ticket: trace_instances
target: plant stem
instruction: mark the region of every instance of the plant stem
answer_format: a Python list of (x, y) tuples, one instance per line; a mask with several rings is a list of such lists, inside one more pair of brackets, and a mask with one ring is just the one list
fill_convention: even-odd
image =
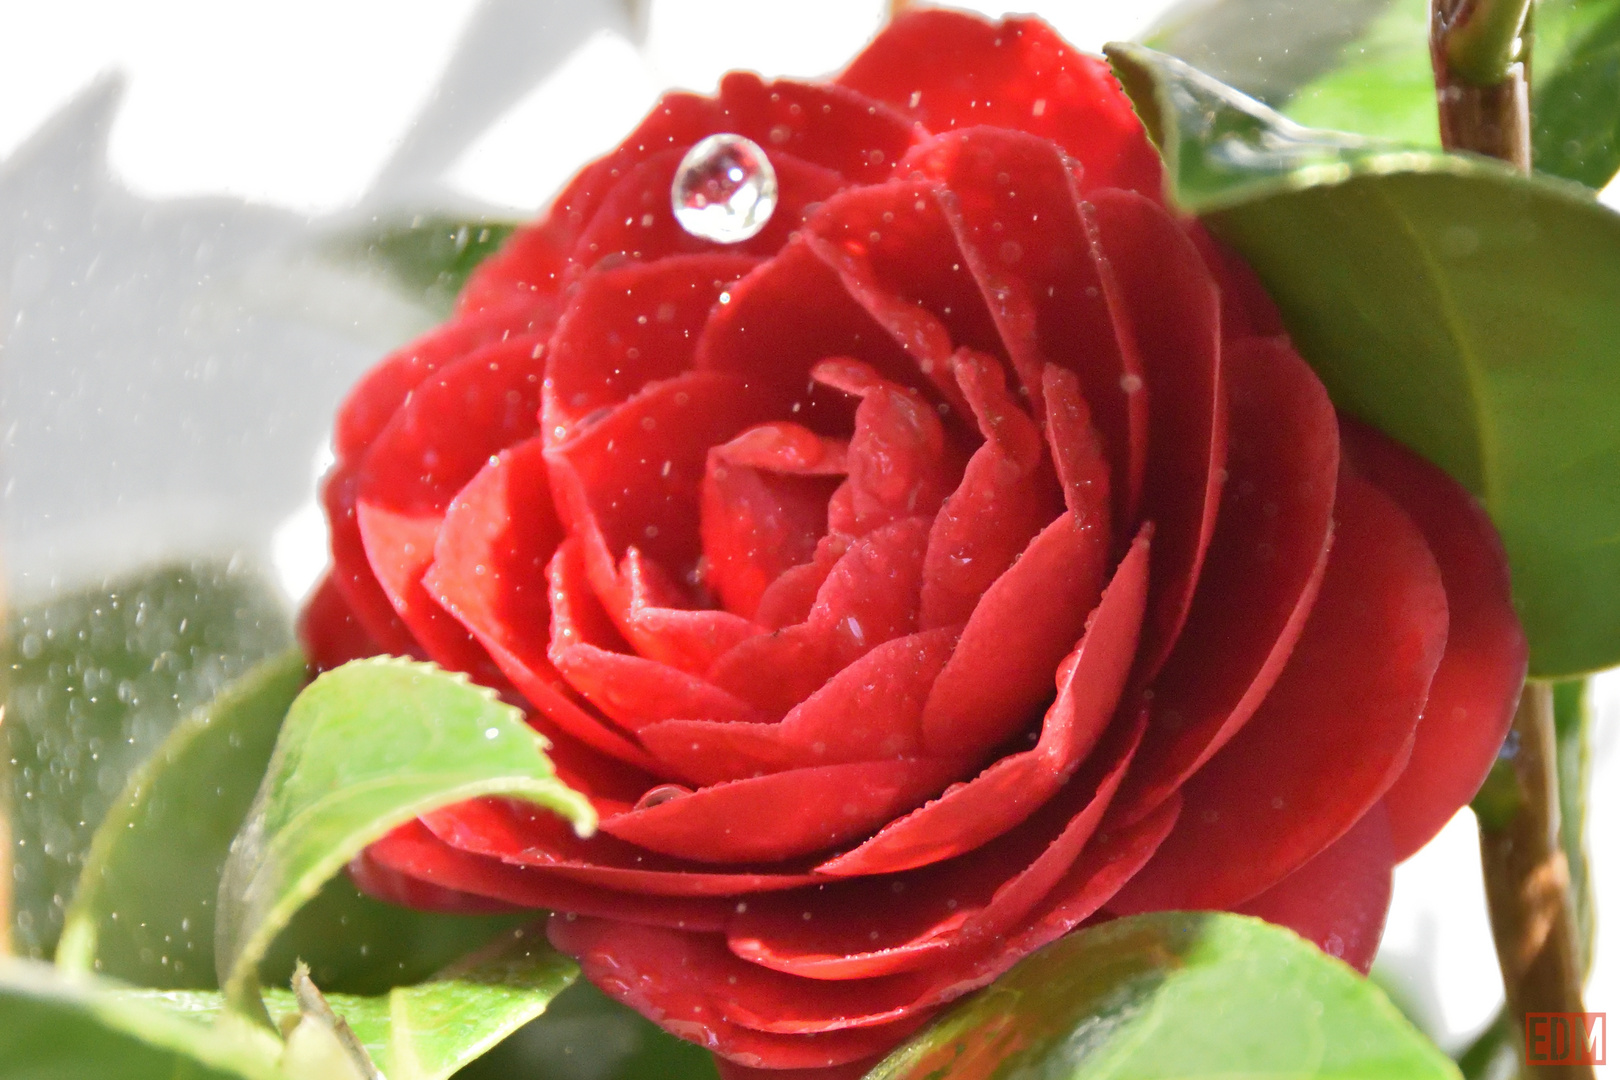
[(1531, 166), (1528, 76), (1528, 49), (1520, 42), (1531, 0), (1431, 0), (1431, 59), (1435, 74), (1442, 143), (1447, 149), (1471, 151), (1500, 159), (1528, 174)]
[[(1492, 929), (1506, 992), (1506, 1016), (1520, 1040), (1526, 1012), (1584, 1013), (1582, 998), (1583, 977), (1569, 895), (1569, 866), (1560, 843), (1553, 699), (1551, 684), (1532, 682), (1526, 684), (1513, 724), (1505, 757), (1521, 797), (1517, 810), (1501, 822), (1481, 818), (1480, 837), (1483, 868)], [(1595, 1078), (1592, 1066), (1543, 1066), (1527, 1062), (1524, 1075), (1535, 1080), (1558, 1078)]]

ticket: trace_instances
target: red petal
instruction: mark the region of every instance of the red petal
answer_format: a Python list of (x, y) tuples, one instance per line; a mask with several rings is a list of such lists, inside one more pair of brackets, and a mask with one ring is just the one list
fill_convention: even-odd
[[(576, 425), (599, 410), (620, 404), (646, 385), (680, 375), (690, 369), (694, 340), (721, 290), (756, 265), (756, 260), (731, 253), (673, 257), (652, 263), (633, 263), (584, 276), (574, 292), (549, 344), (543, 400), (544, 433), (549, 443), (561, 443)], [(662, 202), (669, 204), (667, 183)]]
[(706, 579), (729, 611), (752, 618), (765, 591), (788, 569), (810, 561), (827, 527), (827, 502), (846, 470), (844, 444), (822, 438), (798, 425), (775, 422), (750, 429), (731, 442), (711, 450), (702, 490), (702, 536), (707, 565)]
[(1392, 873), (1396, 860), (1391, 841), (1388, 817), (1382, 803), (1376, 804), (1351, 830), (1281, 881), (1233, 910), (1287, 927), (1364, 973), (1370, 969), (1379, 944), (1392, 895)]
[(724, 897), (794, 888), (819, 880), (809, 873), (784, 872), (780, 866), (771, 869), (717, 872), (711, 867), (653, 853), (599, 833), (582, 840), (557, 815), (514, 800), (482, 799), (464, 803), (424, 816), (421, 823), (443, 842), (469, 853), (494, 857), (509, 863), (546, 869), (559, 877), (609, 889), (663, 896)]
[(807, 621), (779, 631), (746, 639), (719, 658), (709, 673), (710, 680), (771, 715), (781, 715), (822, 686), (827, 679), (881, 643), (915, 631), (927, 530), (926, 519), (908, 518), (880, 528), (851, 545), (837, 561), (822, 584)]
[(720, 1080), (860, 1080), (886, 1056), (881, 1054), (843, 1065), (819, 1069), (759, 1069), (738, 1065), (722, 1057), (715, 1057), (714, 1062)]
[[(1067, 510), (1032, 540), (1017, 561), (985, 593), (966, 624), (956, 652), (938, 679), (924, 713), (924, 740), (931, 753), (977, 757), (1017, 733), (1028, 721), (1032, 711), (1048, 698), (1059, 662), (1074, 648), (1101, 593), (1108, 538), (1080, 524)], [(1146, 566), (1146, 543), (1136, 559)], [(1135, 624), (1129, 630), (1134, 642)]]
[(1511, 725), (1527, 663), (1527, 643), (1511, 603), (1507, 558), (1489, 518), (1475, 500), (1449, 476), (1371, 428), (1346, 418), (1341, 427), (1352, 468), (1401, 505), (1424, 535), (1441, 571), (1450, 613), (1446, 651), (1436, 671), (1406, 770), (1386, 795), (1396, 861), (1404, 860), (1430, 840), (1480, 787)]
[[(677, 1035), (745, 1065), (789, 1069), (818, 1068), (866, 1058), (889, 1048), (922, 1024), (922, 1015), (905, 1022), (791, 1034), (769, 1033), (745, 1027), (727, 1013), (739, 1012), (735, 997), (747, 994), (761, 1011), (776, 1009), (802, 1014), (820, 1005), (833, 1014), (841, 1010), (830, 994), (840, 991), (837, 984), (820, 984), (821, 999), (812, 1001), (798, 987), (799, 980), (751, 966), (731, 956), (718, 936), (662, 931), (599, 919), (552, 918), (548, 931), (553, 946), (578, 960), (587, 978), (597, 987)], [(881, 1010), (883, 988), (843, 987), (844, 1013), (862, 1012), (873, 1003)]]
[(510, 904), (436, 885), (414, 878), (381, 864), (367, 850), (350, 862), (346, 869), (351, 880), (360, 891), (372, 897), (392, 904), (417, 910), (460, 915), (475, 915), (512, 912), (524, 910)]
[(1287, 332), (1280, 315), (1256, 273), (1241, 259), (1214, 240), (1199, 221), (1188, 221), (1184, 226), (1219, 283), (1222, 301), (1221, 315), (1224, 335), (1228, 342), (1251, 336), (1284, 336)]
[(506, 303), (497, 308), (461, 316), (438, 327), (381, 360), (371, 368), (349, 392), (336, 417), (332, 446), (340, 464), (363, 454), (417, 387), (438, 370), (485, 346), (515, 337), (545, 336), (556, 319), (556, 303), (542, 299), (530, 298)]
[(1063, 493), (1065, 506), (1082, 522), (1095, 522), (1102, 533), (1112, 536), (1109, 466), (1101, 440), (1092, 423), (1089, 407), (1080, 389), (1078, 378), (1072, 371), (1048, 363), (1043, 372), (1043, 388), (1046, 407), (1046, 440)]
[(1143, 807), (1153, 805), (1185, 781), (1250, 718), (1282, 671), (1314, 603), (1327, 564), (1339, 463), (1338, 421), (1318, 379), (1283, 340), (1250, 339), (1232, 346), (1226, 358), (1230, 390), (1230, 447), (1220, 513), (1186, 626), (1155, 685), (1150, 728), (1121, 802)]
[(796, 82), (789, 80), (766, 82), (749, 72), (730, 72), (721, 80), (720, 95), (727, 130), (744, 134), (766, 149), (778, 149), (837, 172), (862, 185), (879, 183), (891, 173), (913, 140), (914, 126), (906, 115), (837, 84)]
[(364, 632), (378, 643), (379, 651), (399, 655), (422, 657), (421, 650), (410, 630), (399, 618), (370, 565), (357, 519), (355, 500), (358, 480), (353, 467), (338, 464), (323, 478), (320, 494), (328, 525), (332, 560), (331, 580)]
[(1156, 674), (1183, 627), (1215, 523), (1226, 456), (1226, 390), (1222, 371), (1218, 289), (1192, 242), (1166, 211), (1144, 197), (1126, 191), (1094, 191), (1082, 209), (1113, 277), (1104, 279), (1104, 290), (1122, 339), (1128, 338), (1141, 355), (1150, 422), (1142, 517), (1157, 524), (1152, 594), (1137, 676), (1146, 683)]
[(1043, 466), (1041, 431), (1006, 391), (1004, 371), (995, 359), (964, 349), (957, 353), (953, 366), (986, 441), (973, 455), (956, 490), (947, 499), (933, 522), (925, 561), (920, 626), (933, 627), (961, 623), (969, 617), (983, 595), (1062, 508), (1052, 470)]
[(651, 850), (706, 863), (746, 862), (785, 859), (831, 848), (866, 834), (936, 795), (961, 771), (961, 762), (932, 759), (900, 759), (805, 768), (721, 784), (602, 821), (601, 831)]
[(932, 132), (981, 125), (1021, 130), (1055, 142), (1083, 163), (1091, 184), (1133, 188), (1157, 198), (1160, 188), (1160, 164), (1129, 102), (1101, 59), (1078, 53), (1040, 19), (1016, 16), (996, 23), (956, 11), (918, 9), (895, 18), (839, 78), (840, 83), (913, 112)]
[(711, 931), (720, 930), (733, 907), (728, 901), (699, 897), (663, 897), (611, 892), (593, 885), (583, 885), (537, 869), (510, 865), (497, 859), (470, 854), (443, 843), (417, 821), (398, 828), (366, 849), (369, 857), (381, 866), (422, 882), (524, 908), (562, 910), (672, 928)]
[(915, 388), (927, 382), (889, 332), (853, 299), (835, 271), (819, 259), (805, 240), (791, 240), (779, 255), (740, 280), (729, 292), (730, 298), (713, 312), (698, 342), (694, 366), (701, 371), (730, 372), (779, 397), (783, 403), (773, 418), (788, 417), (824, 434), (847, 434), (853, 410), (849, 398), (810, 381), (810, 369), (827, 357), (853, 357), (872, 365), (886, 380)]
[(317, 672), (330, 670), (351, 660), (379, 654), (383, 650), (359, 622), (329, 572), (320, 582), (298, 615), (297, 637), (303, 647), (311, 669)]
[(545, 629), (552, 620), (546, 568), (563, 533), (551, 504), (542, 438), (532, 438), (497, 455), (465, 486), (450, 505), (436, 541), (433, 564), (422, 581), (427, 590), (476, 637), (513, 685), (538, 709), (567, 732), (597, 750), (645, 769), (656, 768), (652, 760), (637, 746), (578, 706), (547, 657), (548, 637)]
[(399, 615), (431, 657), (442, 664), (477, 674), (481, 681), (500, 678), (480, 646), (428, 593), (421, 579), (431, 563), (438, 530), (451, 499), (497, 452), (526, 438), (536, 430), (540, 383), (540, 339), (517, 338), (482, 348), (441, 369), (418, 386), (373, 441), (358, 466), (356, 477), (356, 516), (370, 565)]
[(1113, 273), (1081, 212), (1071, 162), (1046, 140), (1003, 129), (975, 128), (942, 136), (919, 146), (910, 157), (915, 166), (946, 183), (945, 211), (1038, 420), (1044, 417), (1043, 368), (1050, 361), (1077, 372), (1113, 468), (1114, 517), (1135, 523), (1148, 446), (1147, 397), (1139, 392), (1144, 374), (1133, 336), (1122, 332), (1113, 304)]
[(1139, 723), (1123, 734), (1114, 752), (1091, 767), (1025, 822), (968, 855), (913, 871), (857, 879), (750, 901), (731, 922), (727, 942), (738, 956), (771, 969), (815, 979), (868, 979), (938, 963), (946, 953), (976, 948), (998, 938), (1028, 914), (1073, 864), (1094, 832), (1120, 783), (1142, 727)]
[(830, 764), (913, 756), (921, 752), (920, 720), (926, 695), (955, 645), (957, 628), (943, 628), (898, 638), (880, 645), (840, 671), (777, 723), (750, 724), (674, 721), (645, 728), (639, 734), (645, 744), (661, 761), (697, 784), (710, 784), (799, 767), (807, 763)]
[(1353, 474), (1344, 473), (1338, 485), (1337, 534), (1320, 594), (1286, 668), (1252, 719), (1182, 787), (1186, 807), (1175, 830), (1152, 862), (1111, 906), (1118, 912), (1229, 907), (1265, 891), (1340, 837), (1376, 803), (1406, 764), (1417, 722), (1446, 640), (1446, 599), (1438, 569), (1419, 531), (1395, 503)]
[[(1085, 636), (1057, 672), (1058, 697), (1046, 714), (1039, 739), (1034, 748), (1002, 758), (968, 783), (956, 786), (936, 801), (891, 824), (857, 848), (818, 867), (819, 872), (847, 876), (902, 870), (949, 858), (976, 847), (1024, 820), (1068, 780), (1096, 742), (1114, 711), (1134, 654), (1144, 609), (1148, 571), (1147, 530), (1133, 545), (1086, 624)], [(928, 703), (931, 707), (941, 694), (942, 674)], [(924, 733), (927, 740), (929, 713), (924, 709)], [(1037, 560), (1032, 552), (1021, 562)]]
[(855, 414), (854, 431), (846, 452), (847, 496), (829, 507), (829, 525), (834, 531), (860, 536), (904, 518), (934, 515), (960, 475), (961, 467), (946, 440), (944, 429), (935, 411), (920, 394), (883, 378), (869, 365), (849, 359), (828, 359), (815, 364), (810, 375), (815, 381), (860, 398)]

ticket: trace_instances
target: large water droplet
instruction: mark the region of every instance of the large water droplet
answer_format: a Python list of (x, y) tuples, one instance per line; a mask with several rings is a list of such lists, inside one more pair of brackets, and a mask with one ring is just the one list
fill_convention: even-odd
[(694, 236), (724, 244), (740, 243), (758, 234), (770, 220), (778, 200), (778, 186), (775, 171), (763, 150), (751, 140), (735, 134), (723, 133), (710, 136), (695, 144), (682, 160), (672, 184), (671, 194), (674, 216), (683, 229)]

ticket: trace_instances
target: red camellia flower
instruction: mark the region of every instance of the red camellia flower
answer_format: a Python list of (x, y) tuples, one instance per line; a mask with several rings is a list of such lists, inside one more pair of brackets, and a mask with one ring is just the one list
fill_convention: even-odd
[[(461, 910), (496, 905), (552, 909), (551, 938), (607, 993), (717, 1054), (729, 1076), (766, 1068), (853, 1076), (948, 1003), (1086, 920), (1166, 908), (1241, 910), (1281, 922), (1363, 968), (1377, 945), (1394, 863), (1420, 847), (1475, 792), (1504, 736), (1526, 663), (1499, 543), (1479, 507), (1443, 473), (1335, 411), (1250, 272), (1162, 203), (1160, 162), (1104, 62), (1075, 53), (1041, 22), (928, 11), (900, 17), (835, 81), (811, 84), (728, 75), (714, 98), (676, 92), (474, 275), (451, 322), (381, 362), (343, 405), (326, 492), (335, 568), (304, 616), (304, 638), (322, 666), (378, 651), (429, 658), (501, 691), (551, 740), (559, 773), (600, 810), (600, 834), (584, 841), (535, 808), (491, 799), (432, 814), (373, 845), (352, 873), (380, 897)], [(778, 202), (761, 232), (729, 245), (686, 231), (672, 213), (671, 187), (693, 145), (718, 132), (750, 139), (774, 171)]]

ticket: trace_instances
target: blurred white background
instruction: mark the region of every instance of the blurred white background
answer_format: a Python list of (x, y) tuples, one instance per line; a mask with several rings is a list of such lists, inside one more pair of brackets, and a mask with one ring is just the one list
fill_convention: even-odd
[[(707, 90), (731, 67), (812, 76), (838, 69), (878, 27), (885, 5), (878, 0), (287, 0), (274, 4), (196, 0), (0, 0), (0, 428), (4, 433), (3, 532), (11, 592), (25, 598), (128, 566), (183, 545), (238, 551), (269, 562), (290, 599), (302, 594), (324, 562), (324, 528), (311, 500), (330, 416), (343, 389), (383, 351), (424, 327), (432, 318), (363, 266), (332, 257), (329, 238), (374, 218), (436, 210), (507, 217), (534, 213), (579, 165), (615, 144), (668, 85)], [(1380, 969), (1449, 1049), (1463, 1042), (1494, 1015), (1502, 995), (1484, 914), (1473, 823), (1466, 812), (1401, 871)], [(1620, 681), (1599, 679), (1591, 840), (1603, 913), (1588, 1008), (1620, 1007), (1620, 929), (1620, 859)], [(1050, 0), (1029, 5), (1082, 48), (1137, 34), (1170, 5), (1159, 0)], [(961, 5), (999, 15), (998, 4)]]

